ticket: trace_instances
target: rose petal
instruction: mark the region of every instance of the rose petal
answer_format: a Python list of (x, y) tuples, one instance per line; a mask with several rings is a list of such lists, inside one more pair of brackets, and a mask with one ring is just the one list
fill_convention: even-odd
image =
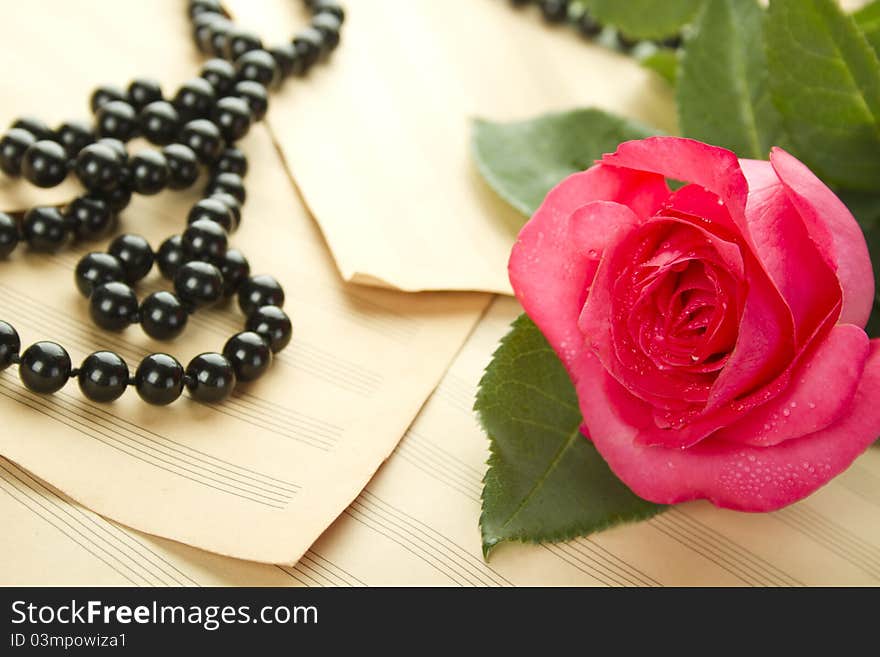
[(740, 227), (735, 224), (723, 200), (717, 195), (701, 185), (689, 184), (672, 193), (665, 203), (661, 214), (673, 210), (698, 219), (700, 223), (705, 229), (719, 232), (723, 231), (722, 237), (730, 241), (740, 233)]
[[(824, 340), (809, 351), (792, 373), (790, 385), (771, 401), (718, 431), (712, 438), (747, 445), (768, 446), (804, 436), (824, 428), (839, 420), (849, 409), (860, 382), (869, 348), (869, 339), (862, 328), (847, 324), (835, 326)], [(834, 394), (828, 394), (828, 386), (833, 384)]]
[[(772, 166), (767, 161), (741, 160), (741, 166), (750, 186), (746, 213), (755, 252), (791, 310), (795, 324), (796, 338), (799, 344), (805, 344), (829, 317), (829, 313), (839, 305), (841, 294), (840, 285), (834, 272), (823, 259), (809, 235), (800, 214), (790, 200), (787, 190), (780, 182)], [(836, 321), (837, 316), (830, 316), (830, 322)]]
[(642, 261), (641, 252), (652, 249), (652, 243), (662, 241), (664, 232), (669, 226), (681, 225), (683, 229), (697, 233), (702, 232), (698, 227), (663, 218), (644, 225), (636, 232), (629, 231), (620, 241), (610, 245), (598, 269), (589, 294), (578, 322), (581, 331), (610, 373), (632, 392), (664, 408), (680, 408), (683, 402), (705, 402), (712, 381), (711, 377), (699, 374), (684, 375), (679, 371), (661, 370), (636, 348), (636, 344), (626, 329), (627, 323), (640, 292), (623, 272), (631, 270), (634, 264)]
[(742, 230), (745, 226), (744, 214), (748, 191), (747, 183), (740, 169), (739, 161), (734, 153), (726, 149), (706, 144), (695, 140), (675, 137), (652, 137), (646, 139), (622, 143), (614, 154), (605, 155), (601, 161), (611, 165), (659, 174), (667, 178), (693, 183), (706, 188), (720, 198), (730, 211), (732, 219)]
[(713, 385), (707, 404), (707, 410), (716, 409), (736, 398), (753, 392), (773, 379), (785, 370), (795, 355), (794, 330), (790, 311), (769, 279), (751, 257), (747, 262), (747, 278), (749, 282), (749, 289), (739, 326), (737, 342), (727, 362)]
[(626, 232), (638, 223), (639, 219), (629, 207), (612, 202), (581, 203), (577, 212), (570, 206), (574, 198), (582, 199), (586, 192), (582, 187), (594, 181), (598, 187), (591, 191), (601, 194), (610, 193), (609, 188), (601, 189), (601, 183), (612, 177), (603, 167), (570, 177), (550, 193), (544, 203), (520, 233), (509, 262), (509, 276), (516, 295), (530, 316), (568, 367), (573, 379), (578, 374), (570, 366), (585, 347), (585, 340), (577, 325), (578, 318), (600, 259), (608, 242), (621, 231)]
[(634, 442), (640, 424), (651, 421), (644, 414), (645, 404), (635, 399), (606, 372), (597, 358), (583, 358), (583, 372), (577, 387), (586, 431), (615, 474), (638, 495), (655, 503), (672, 504), (705, 497), (718, 506), (746, 511), (773, 511), (806, 497), (848, 467), (880, 434), (880, 405), (875, 401), (880, 393), (880, 340), (872, 340), (864, 373), (848, 413), (838, 422), (818, 432), (771, 447), (740, 446), (710, 439), (686, 450), (641, 446)]
[(841, 200), (802, 163), (782, 149), (774, 148), (771, 152), (770, 161), (794, 206), (800, 214), (811, 239), (815, 242), (824, 261), (836, 272), (843, 291), (843, 302), (839, 321), (864, 327), (870, 315), (874, 297), (874, 280), (872, 267), (864, 236), (856, 221)]

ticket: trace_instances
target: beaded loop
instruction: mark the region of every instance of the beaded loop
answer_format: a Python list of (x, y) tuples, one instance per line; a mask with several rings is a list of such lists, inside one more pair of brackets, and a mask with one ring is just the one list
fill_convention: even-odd
[[(258, 36), (234, 26), (219, 0), (189, 0), (188, 11), (197, 48), (214, 57), (203, 65), (199, 76), (184, 83), (167, 99), (158, 83), (142, 77), (131, 81), (125, 89), (106, 84), (95, 89), (88, 100), (94, 123), (64, 122), (55, 130), (31, 116), (17, 119), (0, 139), (0, 171), (11, 177), (21, 176), (38, 187), (58, 186), (71, 171), (87, 192), (62, 207), (42, 206), (14, 215), (0, 213), (0, 259), (6, 258), (24, 241), (32, 251), (54, 252), (70, 240), (89, 241), (101, 238), (112, 228), (134, 193), (145, 196), (194, 186), (203, 167), (210, 171), (203, 198), (192, 207), (182, 234), (168, 237), (155, 251), (143, 237), (126, 233), (116, 237), (104, 252), (92, 251), (81, 258), (73, 272), (77, 289), (87, 299), (92, 320), (106, 330), (121, 331), (136, 323), (154, 340), (172, 340), (187, 327), (190, 313), (235, 295), (245, 318), (243, 331), (229, 338), (220, 353), (200, 353), (185, 368), (173, 356), (157, 352), (143, 358), (132, 376), (124, 359), (112, 351), (95, 351), (74, 368), (66, 350), (55, 342), (37, 342), (21, 352), (21, 340), (12, 325), (0, 320), (0, 371), (16, 364), (23, 384), (35, 394), (57, 393), (69, 379), (76, 379), (85, 398), (102, 404), (118, 399), (130, 385), (148, 404), (169, 405), (187, 389), (193, 401), (215, 404), (229, 397), (238, 382), (257, 380), (291, 339), (292, 322), (282, 309), (285, 292), (272, 276), (250, 276), (250, 264), (241, 252), (228, 246), (228, 234), (240, 227), (248, 159), (235, 145), (268, 110), (268, 91), (292, 76), (303, 76), (337, 46), (345, 12), (335, 0), (304, 0), (312, 15), (311, 23), (288, 42), (268, 48)], [(175, 292), (154, 291), (139, 302), (133, 287), (149, 275), (155, 264), (164, 278), (173, 281)], [(140, 135), (156, 146), (130, 155), (125, 143)]]

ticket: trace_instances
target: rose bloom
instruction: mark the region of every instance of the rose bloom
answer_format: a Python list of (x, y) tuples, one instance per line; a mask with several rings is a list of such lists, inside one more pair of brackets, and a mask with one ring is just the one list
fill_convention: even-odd
[[(510, 279), (521, 304), (561, 358), (577, 390), (584, 431), (618, 477), (643, 499), (668, 504), (705, 497), (718, 506), (751, 511), (770, 511), (802, 499), (840, 473), (880, 435), (880, 343), (864, 333), (874, 297), (874, 277), (863, 234), (847, 208), (807, 167), (783, 150), (774, 149), (769, 161), (740, 160), (728, 150), (681, 138), (659, 137), (625, 143), (586, 172), (572, 175), (554, 189), (521, 232), (510, 259)], [(671, 192), (667, 179), (687, 183)]]

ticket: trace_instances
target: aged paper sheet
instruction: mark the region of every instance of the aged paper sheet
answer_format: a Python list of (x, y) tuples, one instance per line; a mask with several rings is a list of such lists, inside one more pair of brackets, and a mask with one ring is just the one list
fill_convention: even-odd
[(511, 300), (502, 298), (490, 309), (391, 458), (352, 505), (294, 566), (274, 566), (229, 559), (126, 529), (77, 506), (10, 462), (0, 461), (0, 513), (7, 521), (0, 559), (0, 581), (12, 584), (258, 585), (323, 586), (401, 585), (480, 586), (588, 585), (593, 586), (726, 585), (735, 586), (879, 585), (880, 577), (880, 448), (872, 448), (844, 474), (804, 502), (772, 514), (739, 514), (700, 503), (684, 504), (647, 522), (625, 526), (564, 544), (539, 546), (511, 545), (499, 547), (488, 565), (481, 560), (477, 519), (487, 443), (470, 409), (476, 383), (489, 356), (519, 310)]
[[(348, 3), (343, 42), (328, 67), (316, 67), (307, 84), (293, 84), (281, 91), (268, 120), (308, 206), (316, 216), (344, 279), (408, 290), (483, 290), (509, 294), (506, 266), (509, 250), (524, 219), (501, 202), (479, 177), (470, 157), (470, 122), (476, 116), (500, 121), (530, 118), (543, 112), (595, 106), (648, 122), (663, 130), (674, 131), (674, 108), (671, 89), (632, 59), (583, 41), (572, 30), (548, 28), (534, 13), (513, 11), (505, 0), (354, 0)], [(297, 3), (234, 1), (229, 4), (242, 21), (281, 40), (303, 15)]]
[[(361, 490), (404, 433), (490, 300), (484, 293), (412, 295), (342, 284), (317, 228), (303, 208), (265, 126), (257, 126), (242, 144), (251, 164), (243, 225), (231, 242), (249, 257), (254, 273), (273, 273), (286, 288), (288, 312), (294, 323), (294, 340), (263, 379), (241, 387), (227, 404), (206, 407), (184, 398), (171, 407), (158, 409), (143, 403), (132, 391), (112, 406), (89, 403), (72, 382), (53, 397), (34, 395), (22, 386), (14, 366), (0, 375), (0, 452), (93, 510), (138, 529), (227, 555), (267, 562), (294, 563)], [(102, 81), (123, 85), (136, 76), (155, 76), (166, 84), (166, 89), (196, 72), (199, 61), (189, 40), (185, 12), (178, 1), (125, 3), (122, 17), (117, 3), (107, 1), (87, 12), (81, 3), (45, 2), (53, 19), (44, 21), (53, 48), (33, 46), (32, 12), (8, 11), (0, 32), (5, 43), (0, 125), (28, 111), (52, 123), (86, 113), (89, 91)], [(49, 338), (67, 347), (76, 365), (93, 350), (112, 349), (123, 355), (132, 371), (145, 353), (167, 350), (184, 363), (199, 352), (220, 350), (228, 337), (242, 329), (244, 319), (235, 304), (194, 314), (185, 335), (172, 344), (153, 342), (136, 326), (116, 335), (97, 329), (88, 318), (88, 305), (73, 286), (73, 269), (83, 252), (106, 247), (107, 240), (43, 256), (20, 249), (0, 266), (0, 315), (19, 329), (24, 345)], [(143, 234), (154, 244), (184, 228), (188, 209), (199, 196), (200, 186), (190, 192), (136, 198), (122, 216), (120, 230)], [(0, 187), (0, 207), (9, 209), (48, 198), (71, 199), (78, 191), (74, 182), (46, 193), (5, 179)], [(154, 273), (138, 289), (140, 296), (170, 285)], [(149, 25), (149, 30), (121, 30), (123, 26)], [(99, 32), (105, 39), (83, 38)]]

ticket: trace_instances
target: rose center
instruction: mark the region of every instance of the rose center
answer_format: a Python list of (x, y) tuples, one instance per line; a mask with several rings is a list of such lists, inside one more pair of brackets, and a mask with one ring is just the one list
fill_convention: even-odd
[(640, 369), (648, 363), (660, 371), (673, 370), (694, 375), (705, 385), (723, 367), (735, 342), (737, 283), (713, 243), (713, 239), (695, 227), (672, 221), (659, 221), (647, 230), (625, 274), (617, 282), (628, 284), (617, 298), (627, 327), (625, 339), (637, 352), (633, 363)]

